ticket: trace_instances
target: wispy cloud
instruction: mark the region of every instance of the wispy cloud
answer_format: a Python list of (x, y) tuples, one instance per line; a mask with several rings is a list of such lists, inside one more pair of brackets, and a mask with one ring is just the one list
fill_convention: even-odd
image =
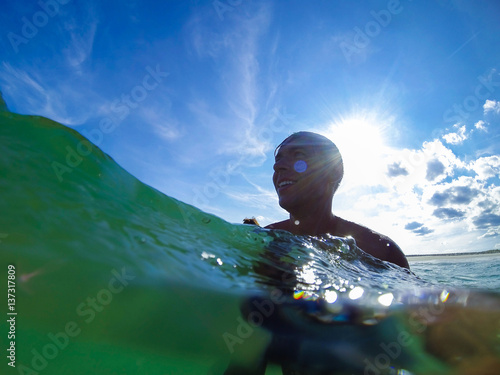
[(77, 27), (75, 23), (66, 23), (66, 31), (68, 34), (69, 43), (68, 47), (63, 50), (63, 53), (66, 59), (68, 66), (73, 67), (76, 73), (82, 74), (84, 70), (79, 67), (83, 63), (91, 56), (97, 27), (97, 20), (94, 20), (86, 25), (85, 29)]
[(9, 98), (23, 98), (23, 100), (12, 103), (12, 107), (22, 113), (42, 115), (69, 126), (77, 126), (86, 122), (91, 116), (92, 111), (87, 107), (101, 96), (92, 91), (92, 86), (94, 74), (90, 69), (85, 67), (84, 63), (91, 57), (98, 23), (98, 19), (91, 4), (87, 4), (83, 12), (70, 12), (58, 18), (60, 22), (53, 25), (56, 29), (57, 35), (52, 44), (47, 46), (47, 50), (53, 49), (53, 53), (41, 63), (30, 62), (21, 60), (14, 62), (3, 62), (0, 68), (0, 84), (5, 96)]
[(246, 204), (254, 209), (267, 209), (275, 207), (277, 203), (276, 194), (258, 193), (257, 194), (250, 192), (236, 192), (226, 192), (227, 196), (232, 199)]
[(151, 108), (143, 110), (143, 118), (151, 127), (155, 129), (155, 133), (159, 135), (163, 139), (167, 141), (172, 141), (180, 137), (181, 135), (178, 124), (176, 120), (171, 120), (162, 116), (155, 110)]
[[(260, 186), (254, 182), (244, 174), (242, 176), (254, 189), (258, 193), (253, 195), (250, 199), (251, 201), (256, 202), (263, 207), (275, 207), (278, 201), (276, 193), (274, 190), (269, 190), (265, 188)], [(232, 194), (232, 197), (239, 200), (245, 200), (245, 194)]]
[(219, 103), (213, 106), (209, 98), (193, 97), (190, 108), (201, 124), (210, 124), (211, 132), (218, 132), (225, 135), (219, 138), (221, 143), (220, 149), (225, 153), (264, 157), (265, 152), (272, 146), (257, 136), (260, 130), (266, 124), (258, 124), (257, 119), (261, 113), (263, 104), (267, 103), (266, 88), (261, 86), (259, 78), (261, 68), (258, 57), (262, 52), (262, 43), (269, 26), (271, 15), (270, 5), (260, 4), (244, 13), (242, 8), (237, 8), (222, 21), (215, 19), (218, 23), (214, 26), (214, 19), (203, 13), (198, 13), (193, 16), (188, 25), (191, 46), (199, 59), (209, 58), (215, 66), (215, 71), (219, 80), (215, 84), (223, 104)]
[(0, 68), (0, 79), (2, 90), (6, 98), (23, 98), (23, 102), (8, 103), (11, 108), (18, 108), (20, 112), (28, 114), (35, 114), (44, 116), (66, 125), (74, 126), (81, 125), (89, 118), (89, 114), (84, 111), (75, 111), (68, 107), (68, 103), (72, 100), (84, 102), (83, 88), (76, 90), (72, 85), (67, 82), (63, 82), (58, 86), (53, 85), (45, 79), (44, 74), (35, 66), (25, 66), (22, 68), (15, 67), (9, 63), (3, 62)]
[(172, 113), (172, 104), (168, 97), (164, 97), (160, 93), (155, 99), (141, 105), (138, 109), (137, 116), (144, 125), (153, 129), (154, 133), (161, 137), (164, 141), (171, 142), (185, 135), (185, 130), (181, 125), (179, 121)]

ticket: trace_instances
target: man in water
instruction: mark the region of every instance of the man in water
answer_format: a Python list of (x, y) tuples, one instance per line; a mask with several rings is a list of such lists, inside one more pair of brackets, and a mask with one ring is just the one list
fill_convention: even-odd
[(279, 205), (291, 214), (289, 219), (268, 225), (267, 229), (282, 229), (297, 235), (320, 235), (328, 233), (334, 236), (345, 237), (350, 236), (354, 238), (358, 247), (367, 253), (375, 257), (409, 269), (408, 261), (399, 246), (389, 238), (360, 225), (335, 216), (332, 212), (332, 203), (333, 197), (343, 177), (343, 162), (339, 151), (335, 144), (327, 138), (318, 134), (310, 132), (299, 132), (293, 134), (284, 140), (275, 150), (275, 158), (273, 182), (279, 198)]
[[(291, 214), (289, 219), (268, 225), (267, 229), (282, 229), (297, 235), (308, 235), (315, 236), (325, 234), (342, 237), (350, 236), (354, 238), (358, 247), (367, 253), (375, 257), (409, 269), (407, 260), (400, 248), (390, 239), (365, 227), (333, 215), (332, 210), (333, 197), (343, 177), (343, 162), (338, 148), (327, 138), (315, 133), (307, 132), (297, 132), (285, 139), (275, 150), (275, 158), (273, 182), (279, 198), (279, 205)], [(310, 373), (295, 370), (295, 362), (301, 351), (302, 337), (300, 332), (294, 332), (294, 328), (287, 313), (282, 314), (285, 305), (275, 305), (273, 314), (262, 323), (264, 327), (273, 333), (272, 339), (262, 356), (244, 367), (236, 361), (229, 366), (224, 375), (243, 374), (260, 375), (264, 374), (269, 360), (282, 365), (283, 374), (301, 374)], [(282, 282), (283, 278), (281, 274), (275, 274), (273, 268), (268, 266), (266, 262), (258, 262), (255, 271)], [(249, 320), (250, 315), (255, 309), (255, 301), (260, 304), (259, 296), (246, 301), (242, 307), (243, 315)], [(272, 251), (264, 255), (273, 261), (277, 261)], [(259, 225), (256, 221), (245, 219), (245, 223)], [(287, 309), (294, 309), (287, 304)], [(292, 270), (286, 278), (293, 274)], [(277, 270), (282, 273), (282, 267)]]

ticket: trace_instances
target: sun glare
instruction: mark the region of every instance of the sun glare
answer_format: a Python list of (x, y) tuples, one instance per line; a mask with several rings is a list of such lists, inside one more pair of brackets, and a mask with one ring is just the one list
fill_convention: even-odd
[(382, 121), (375, 115), (354, 115), (342, 118), (338, 121), (333, 123), (328, 129), (326, 134), (338, 147), (343, 157), (345, 173), (343, 185), (345, 187), (364, 185), (376, 185), (383, 182), (385, 178), (385, 172), (386, 164), (384, 160), (388, 152), (388, 147), (385, 140), (386, 136), (386, 131), (390, 125), (390, 120)]

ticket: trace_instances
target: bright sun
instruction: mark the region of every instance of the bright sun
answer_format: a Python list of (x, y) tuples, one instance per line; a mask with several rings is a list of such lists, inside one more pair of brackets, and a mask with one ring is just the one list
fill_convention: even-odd
[(345, 173), (344, 177), (344, 181), (341, 186), (347, 187), (363, 185), (375, 185), (384, 181), (387, 166), (385, 160), (389, 150), (385, 140), (387, 136), (387, 131), (391, 124), (391, 120), (381, 121), (379, 117), (375, 114), (356, 114), (346, 117), (344, 117), (329, 126), (325, 133), (338, 147), (343, 157)]

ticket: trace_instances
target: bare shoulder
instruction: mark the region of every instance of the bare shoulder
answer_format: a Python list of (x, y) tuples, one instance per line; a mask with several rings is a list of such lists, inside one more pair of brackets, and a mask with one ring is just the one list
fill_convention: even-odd
[(337, 223), (334, 235), (343, 236), (352, 236), (355, 240), (358, 247), (369, 254), (382, 260), (390, 262), (402, 267), (409, 269), (409, 264), (402, 250), (393, 240), (386, 236), (359, 224), (337, 217)]
[(273, 229), (288, 230), (289, 228), (289, 219), (285, 220), (283, 220), (283, 221), (270, 224), (265, 227), (267, 229)]

